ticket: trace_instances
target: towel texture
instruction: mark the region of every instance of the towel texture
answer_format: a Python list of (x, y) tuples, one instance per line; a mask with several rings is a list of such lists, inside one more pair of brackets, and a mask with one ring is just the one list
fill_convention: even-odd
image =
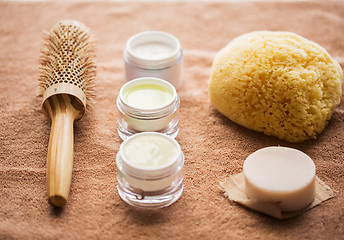
[[(341, 239), (344, 234), (344, 100), (335, 110), (329, 123), (317, 139), (296, 144), (290, 143), (241, 127), (217, 112), (210, 103), (208, 96), (208, 83), (212, 62), (216, 53), (231, 40), (240, 35), (252, 31), (264, 30), (289, 31), (294, 32), (320, 44), (344, 67), (344, 2), (339, 1), (235, 2), (107, 2), (60, 2), (49, 1), (45, 2), (0, 2), (0, 171), (0, 239), (238, 239)], [(134, 34), (147, 30), (161, 30), (175, 35), (181, 42), (184, 52), (184, 85), (178, 92), (181, 99), (180, 116), (180, 132), (177, 138), (185, 155), (184, 193), (176, 203), (167, 208), (151, 211), (142, 210), (133, 208), (121, 200), (116, 190), (117, 184), (115, 158), (121, 142), (116, 131), (116, 121), (117, 113), (115, 100), (124, 78), (122, 54), (127, 39)], [(41, 112), (41, 98), (36, 96), (39, 74), (39, 57), (44, 41), (43, 31), (48, 31), (58, 20), (67, 18), (79, 20), (87, 25), (96, 37), (97, 83), (95, 104), (88, 110), (84, 118), (74, 124), (74, 165), (69, 201), (64, 209), (54, 209), (47, 203), (46, 160), (50, 128), (50, 123)], [(230, 202), (219, 188), (219, 182), (241, 171), (245, 158), (257, 149), (275, 145), (293, 147), (305, 152), (313, 159), (317, 168), (317, 175), (336, 192), (336, 197), (293, 219), (281, 221), (260, 214)]]

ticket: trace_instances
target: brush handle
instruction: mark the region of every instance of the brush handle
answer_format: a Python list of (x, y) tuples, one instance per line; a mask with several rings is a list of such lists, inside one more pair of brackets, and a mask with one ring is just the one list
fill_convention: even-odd
[(76, 108), (78, 104), (73, 104), (73, 97), (66, 94), (53, 95), (46, 101), (45, 101), (43, 106), (49, 114), (49, 116), (52, 121), (49, 143), (47, 161), (47, 172), (48, 192), (49, 202), (53, 205), (59, 207), (63, 207), (67, 201), (70, 188), (72, 174), (73, 160), (73, 125), (74, 121), (80, 113), (80, 109)]

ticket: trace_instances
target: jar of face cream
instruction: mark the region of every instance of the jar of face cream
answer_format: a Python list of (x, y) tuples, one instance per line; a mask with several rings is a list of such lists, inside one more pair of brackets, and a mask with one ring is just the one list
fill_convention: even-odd
[(133, 79), (144, 77), (152, 77), (164, 79), (172, 84), (177, 90), (182, 84), (182, 76), (183, 58), (182, 49), (179, 40), (171, 34), (158, 31), (148, 31), (140, 33), (133, 36), (128, 40), (123, 54), (125, 65), (125, 78), (127, 82)]
[(161, 133), (149, 132), (145, 132), (133, 136), (125, 140), (121, 145), (116, 159), (117, 169), (117, 176), (118, 184), (117, 188), (120, 196), (124, 201), (134, 206), (148, 208), (159, 208), (167, 206), (178, 200), (182, 193), (183, 189), (183, 176), (184, 156), (177, 141)]
[(124, 85), (122, 87), (117, 98), (117, 107), (119, 112), (117, 121), (118, 123), (118, 128), (117, 128), (119, 135), (123, 140), (134, 134), (142, 132), (158, 132), (163, 133), (171, 137), (175, 138), (179, 131), (179, 119), (178, 112), (180, 101), (175, 88), (168, 82), (161, 79), (153, 78), (140, 78), (128, 82)]

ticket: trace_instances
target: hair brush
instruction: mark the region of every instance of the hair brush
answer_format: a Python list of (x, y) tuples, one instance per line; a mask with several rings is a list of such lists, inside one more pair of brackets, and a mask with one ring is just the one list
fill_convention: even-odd
[(42, 110), (46, 117), (52, 122), (48, 148), (47, 163), (47, 177), (49, 202), (54, 206), (61, 207), (66, 204), (69, 192), (71, 182), (73, 161), (73, 127), (74, 121), (81, 119), (85, 113), (86, 107), (86, 102), (94, 97), (94, 83), (96, 73), (94, 59), (94, 52), (92, 48), (91, 36), (87, 27), (83, 24), (74, 20), (62, 20), (50, 30), (41, 57), (41, 73), (39, 79), (39, 89), (40, 93), (43, 97)]

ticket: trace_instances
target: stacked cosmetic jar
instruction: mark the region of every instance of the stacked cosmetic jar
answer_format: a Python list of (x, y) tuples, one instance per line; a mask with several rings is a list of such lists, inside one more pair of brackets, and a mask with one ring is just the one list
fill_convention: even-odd
[(131, 205), (144, 208), (159, 208), (167, 206), (178, 200), (183, 190), (183, 176), (184, 156), (178, 143), (175, 139), (179, 132), (179, 110), (180, 100), (176, 89), (180, 88), (182, 84), (183, 55), (179, 40), (172, 35), (164, 32), (150, 31), (134, 35), (128, 40), (123, 54), (125, 66), (125, 83), (120, 90), (117, 100), (118, 116), (117, 120), (118, 126), (117, 130), (120, 137), (124, 140), (120, 147), (116, 160), (117, 168), (118, 192), (122, 199)]

